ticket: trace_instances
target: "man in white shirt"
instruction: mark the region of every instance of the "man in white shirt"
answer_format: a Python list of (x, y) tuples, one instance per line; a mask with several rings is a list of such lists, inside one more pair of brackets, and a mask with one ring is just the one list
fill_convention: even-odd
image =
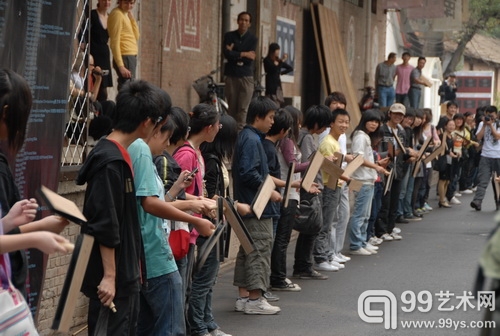
[[(473, 200), (469, 205), (477, 211), (481, 211), (481, 204), (493, 172), (495, 172), (500, 176), (500, 122), (497, 118), (498, 109), (494, 105), (486, 107), (485, 112), (485, 118), (479, 125), (476, 134), (478, 141), (484, 140), (483, 141), (481, 156), (478, 168), (478, 183), (476, 192)], [(498, 200), (496, 200), (496, 206), (498, 210)]]

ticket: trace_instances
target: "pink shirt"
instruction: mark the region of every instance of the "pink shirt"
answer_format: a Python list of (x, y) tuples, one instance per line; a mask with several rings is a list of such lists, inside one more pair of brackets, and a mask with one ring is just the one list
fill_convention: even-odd
[(410, 81), (410, 74), (414, 67), (408, 64), (409, 65), (404, 66), (401, 64), (396, 67), (397, 84), (396, 85), (396, 94), (407, 94), (409, 90), (411, 84)]

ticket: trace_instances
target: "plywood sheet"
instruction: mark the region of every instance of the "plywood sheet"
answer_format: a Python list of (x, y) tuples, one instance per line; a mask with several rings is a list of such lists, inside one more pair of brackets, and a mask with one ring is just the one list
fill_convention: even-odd
[(311, 10), (316, 44), (319, 57), (319, 63), (326, 95), (336, 91), (341, 91), (346, 96), (347, 104), (347, 109), (351, 118), (350, 127), (348, 132), (352, 132), (360, 121), (361, 113), (359, 109), (357, 93), (349, 73), (346, 53), (341, 36), (338, 20), (335, 12), (317, 3), (312, 3)]

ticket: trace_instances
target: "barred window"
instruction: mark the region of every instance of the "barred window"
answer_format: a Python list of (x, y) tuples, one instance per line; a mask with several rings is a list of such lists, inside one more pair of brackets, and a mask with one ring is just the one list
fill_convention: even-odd
[(77, 166), (82, 164), (90, 150), (88, 132), (88, 126), (93, 117), (90, 107), (89, 98), (87, 92), (88, 65), (89, 45), (88, 45), (90, 29), (89, 17), (91, 4), (90, 0), (86, 0), (81, 2), (77, 11), (77, 17), (74, 30), (74, 42), (68, 51), (72, 54), (71, 68), (71, 78), (68, 84), (69, 88), (68, 103), (64, 133), (64, 141), (62, 151), (61, 166)]

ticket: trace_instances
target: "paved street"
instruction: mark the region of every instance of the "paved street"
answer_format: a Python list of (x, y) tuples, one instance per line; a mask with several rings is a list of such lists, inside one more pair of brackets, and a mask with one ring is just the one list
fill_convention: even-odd
[[(272, 335), (338, 335), (342, 336), (355, 335), (479, 335), (479, 331), (469, 328), (445, 329), (403, 329), (400, 321), (435, 321), (436, 325), (460, 321), (468, 322), (481, 320), (481, 313), (471, 308), (445, 312), (437, 310), (440, 302), (435, 294), (448, 291), (456, 296), (463, 296), (465, 291), (472, 291), (479, 257), (489, 233), (494, 226), (495, 213), (490, 186), (481, 212), (473, 211), (469, 205), (473, 195), (465, 195), (460, 198), (463, 204), (449, 209), (438, 209), (434, 190), (431, 191), (430, 204), (435, 210), (425, 216), (424, 221), (398, 225), (402, 230), (403, 240), (383, 243), (377, 256), (353, 256), (345, 269), (332, 273), (327, 281), (295, 280), (302, 288), (302, 292), (275, 292), (282, 298), (276, 304), (281, 307), (281, 314), (276, 316), (251, 316), (233, 311), (237, 290), (232, 285), (233, 267), (223, 267), (214, 295), (214, 316), (223, 330), (235, 336)], [(398, 302), (398, 330), (386, 330), (382, 324), (371, 324), (363, 322), (358, 315), (357, 308), (358, 297), (366, 290), (388, 290), (395, 294)], [(417, 310), (406, 313), (401, 310), (401, 293), (409, 290), (417, 294), (422, 291), (430, 291), (432, 307), (429, 312), (423, 313)], [(288, 267), (290, 276), (292, 271), (294, 243), (289, 247)], [(452, 296), (450, 301), (444, 308), (458, 305), (460, 300)], [(416, 307), (427, 308), (424, 294)], [(382, 303), (372, 305), (372, 309), (382, 309)], [(470, 301), (476, 307), (476, 301)]]

